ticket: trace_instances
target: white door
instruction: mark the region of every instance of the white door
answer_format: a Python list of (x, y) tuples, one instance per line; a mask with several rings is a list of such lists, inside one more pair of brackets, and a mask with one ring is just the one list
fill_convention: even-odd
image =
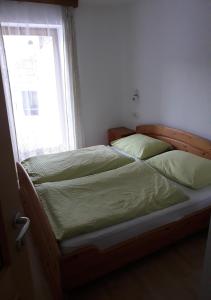
[[(5, 300), (33, 300), (33, 288), (30, 271), (27, 249), (26, 236), (23, 243), (21, 235), (24, 233), (27, 234), (27, 229), (30, 221), (27, 218), (23, 218), (23, 213), (20, 202), (19, 196), (18, 183), (11, 142), (4, 95), (1, 74), (0, 72), (0, 299)], [(15, 225), (13, 222), (17, 213), (20, 213)]]

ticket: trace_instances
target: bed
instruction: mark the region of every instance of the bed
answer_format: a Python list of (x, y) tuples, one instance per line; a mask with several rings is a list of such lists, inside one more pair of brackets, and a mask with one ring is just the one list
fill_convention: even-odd
[[(205, 188), (199, 193), (192, 194), (191, 190), (185, 188), (185, 192), (191, 197), (191, 201), (188, 206), (185, 202), (178, 204), (177, 210), (173, 207), (167, 208), (164, 213), (159, 211), (153, 214), (138, 218), (87, 234), (83, 234), (83, 238), (74, 237), (59, 244), (56, 239), (51, 226), (41, 204), (34, 186), (26, 171), (21, 164), (17, 163), (18, 174), (19, 178), (21, 197), (26, 214), (31, 218), (32, 224), (32, 233), (38, 249), (48, 280), (53, 292), (55, 299), (62, 299), (62, 289), (70, 289), (81, 285), (133, 261), (174, 242), (188, 235), (199, 231), (208, 226), (211, 210), (211, 188)], [(169, 142), (176, 149), (184, 150), (206, 158), (211, 159), (211, 142), (205, 139), (183, 131), (159, 125), (142, 125), (136, 127), (136, 132)], [(200, 197), (202, 201), (197, 201)]]

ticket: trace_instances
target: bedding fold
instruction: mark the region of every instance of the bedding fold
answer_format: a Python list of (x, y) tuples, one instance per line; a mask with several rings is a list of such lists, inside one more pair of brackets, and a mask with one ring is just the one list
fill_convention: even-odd
[(44, 155), (29, 158), (23, 161), (22, 164), (31, 178), (32, 182), (35, 184), (65, 180), (82, 177), (103, 172), (117, 168), (121, 167), (134, 161), (134, 159), (123, 155), (112, 150), (109, 146), (99, 145), (98, 146), (94, 146), (71, 151), (63, 152), (54, 154)]
[(189, 199), (182, 191), (172, 184), (164, 177), (147, 165), (139, 162), (135, 162), (120, 168), (102, 173), (81, 178), (56, 182), (50, 182), (37, 185), (36, 188), (57, 240), (62, 240), (91, 232), (154, 212)]

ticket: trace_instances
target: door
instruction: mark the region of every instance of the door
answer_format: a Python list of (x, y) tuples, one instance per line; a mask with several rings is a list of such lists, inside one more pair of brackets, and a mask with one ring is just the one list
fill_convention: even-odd
[[(4, 94), (3, 90), (2, 77), (0, 72), (0, 299), (5, 300), (33, 300), (33, 286), (31, 278), (27, 249), (27, 240), (25, 237), (22, 245), (22, 240), (16, 241), (17, 237), (21, 238), (20, 234), (24, 233), (27, 229), (30, 221), (26, 218), (21, 218), (23, 214), (20, 203), (18, 187), (18, 183), (13, 154), (8, 121)], [(16, 221), (16, 226), (14, 221), (16, 213), (20, 213), (20, 214)]]
[(203, 270), (202, 274), (201, 285), (200, 295), (199, 299), (202, 300), (210, 300), (211, 298), (211, 219), (210, 221), (209, 230), (207, 238), (206, 249), (205, 253)]

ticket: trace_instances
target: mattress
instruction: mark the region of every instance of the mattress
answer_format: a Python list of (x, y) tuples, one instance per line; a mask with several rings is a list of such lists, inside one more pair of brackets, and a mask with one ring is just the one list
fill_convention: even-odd
[(109, 248), (127, 240), (135, 237), (146, 232), (167, 224), (172, 222), (177, 221), (190, 214), (207, 207), (211, 205), (211, 186), (198, 190), (193, 190), (176, 183), (173, 183), (178, 186), (189, 196), (189, 200), (179, 204), (174, 205), (168, 208), (125, 222), (96, 231), (91, 233), (85, 234), (69, 239), (64, 240), (59, 243), (60, 248), (62, 253), (65, 254), (73, 252), (79, 248), (89, 246), (94, 246), (102, 250)]

